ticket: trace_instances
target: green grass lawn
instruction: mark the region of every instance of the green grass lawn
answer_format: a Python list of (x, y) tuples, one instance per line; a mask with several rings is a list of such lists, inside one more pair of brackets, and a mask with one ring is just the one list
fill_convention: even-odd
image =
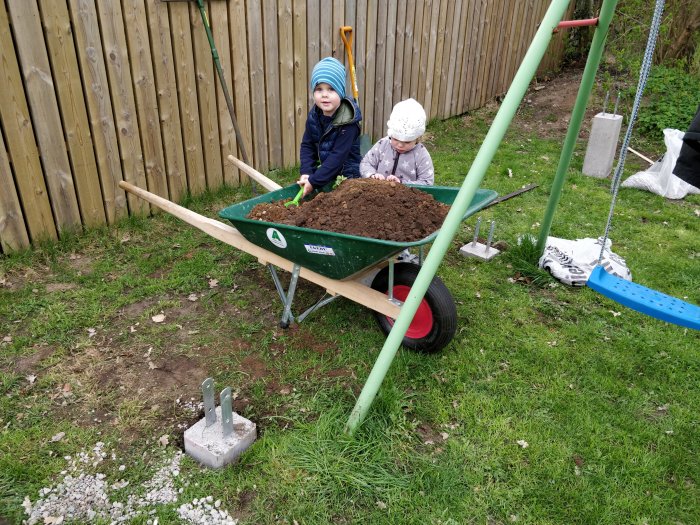
[[(213, 472), (184, 457), (174, 482), (179, 500), (147, 506), (131, 523), (179, 523), (177, 507), (209, 495), (242, 524), (687, 524), (700, 523), (700, 333), (637, 314), (585, 288), (570, 288), (550, 278), (536, 285), (526, 283), (505, 253), (487, 263), (462, 257), (457, 248), (472, 240), (475, 216), (463, 223), (438, 272), (457, 302), (459, 322), (456, 338), (438, 355), (423, 355), (400, 349), (365, 423), (352, 438), (343, 434), (343, 426), (385, 340), (370, 311), (347, 300), (338, 300), (287, 331), (276, 326), (282, 309), (268, 273), (253, 257), (223, 244), (163, 212), (0, 260), (0, 522), (21, 523), (25, 496), (36, 505), (41, 487), (55, 487), (65, 480), (67, 465), (101, 441), (109, 452), (103, 461), (84, 461), (83, 472), (103, 475), (109, 485), (129, 481), (126, 487), (109, 489), (110, 500), (123, 503), (144, 495), (155, 471), (181, 447), (183, 430), (200, 418), (198, 386), (208, 375), (234, 391), (234, 409), (258, 425), (259, 438), (239, 463)], [(636, 282), (700, 305), (700, 196), (673, 202), (639, 190), (621, 189), (611, 233), (614, 251), (626, 259)], [(506, 194), (532, 182), (539, 187), (481, 212), (482, 225), (496, 220), (495, 239), (513, 247), (521, 234), (538, 234), (563, 137), (539, 137), (516, 126), (509, 131), (481, 186)], [(585, 144), (576, 151), (551, 234), (568, 239), (602, 236), (611, 198), (608, 181), (579, 175)], [(437, 185), (460, 186), (495, 113), (490, 108), (463, 117), (430, 124), (426, 141), (434, 161)], [(213, 218), (226, 205), (252, 197), (251, 187), (225, 190), (187, 202), (189, 208)], [(300, 307), (314, 303), (322, 294), (315, 286), (302, 282), (296, 300)], [(294, 181), (297, 171), (271, 172), (282, 185)], [(643, 166), (630, 158), (628, 174)], [(110, 523), (105, 512), (92, 522)], [(160, 324), (151, 319), (159, 312), (166, 316)]]

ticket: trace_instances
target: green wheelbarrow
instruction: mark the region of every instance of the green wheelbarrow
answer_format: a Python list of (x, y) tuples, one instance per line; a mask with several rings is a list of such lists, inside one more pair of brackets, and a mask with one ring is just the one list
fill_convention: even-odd
[[(371, 289), (385, 294), (387, 300), (400, 306), (406, 298), (421, 266), (410, 263), (395, 263), (395, 256), (409, 248), (419, 248), (422, 257), (422, 247), (437, 238), (439, 230), (415, 242), (396, 242), (249, 219), (247, 215), (258, 204), (290, 199), (297, 194), (298, 186), (294, 184), (227, 207), (219, 213), (219, 217), (230, 221), (247, 240), (292, 262), (294, 266), (289, 289), (285, 292), (273, 267), (270, 270), (285, 309), (280, 325), (286, 328), (294, 319), (290, 308), (300, 268), (307, 268), (326, 277), (339, 281), (371, 279)], [(403, 346), (426, 352), (437, 352), (452, 339), (456, 330), (457, 320), (456, 306), (448, 289), (438, 277), (434, 277), (403, 341)], [(410, 185), (431, 195), (438, 201), (450, 205), (454, 202), (459, 189), (450, 187)], [(479, 189), (463, 218), (467, 218), (492, 202), (497, 196), (496, 191)], [(380, 312), (374, 312), (380, 327), (387, 335), (392, 328), (394, 319)], [(295, 319), (300, 322), (310, 313), (338, 297), (332, 296), (322, 299)]]
[[(299, 192), (296, 184), (283, 188), (238, 160), (236, 164), (270, 192), (227, 207), (218, 214), (235, 227), (198, 214), (147, 191), (122, 181), (120, 187), (144, 199), (217, 239), (254, 256), (268, 267), (283, 305), (280, 326), (286, 328), (293, 322), (300, 322), (313, 312), (342, 296), (372, 309), (381, 330), (388, 335), (420, 270), (418, 264), (395, 262), (396, 255), (408, 248), (418, 248), (422, 254), (423, 246), (433, 241), (439, 231), (417, 241), (403, 243), (311, 229), (250, 219), (246, 217), (252, 208), (259, 203), (290, 199)], [(454, 300), (444, 283), (436, 276), (432, 281), (403, 340), (404, 347), (425, 352), (437, 352), (450, 342), (456, 332), (457, 314)], [(325, 288), (326, 293), (318, 302), (296, 317), (292, 311), (292, 305), (299, 277)], [(451, 205), (457, 196), (458, 188), (435, 186), (414, 186), (420, 190), (429, 193), (438, 201)], [(491, 203), (498, 196), (493, 190), (478, 190), (463, 217), (468, 217)], [(276, 270), (281, 269), (292, 273), (286, 291)]]

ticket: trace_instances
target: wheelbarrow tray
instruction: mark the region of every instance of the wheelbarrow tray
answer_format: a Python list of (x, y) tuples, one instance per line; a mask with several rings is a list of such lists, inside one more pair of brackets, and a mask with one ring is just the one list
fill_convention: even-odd
[[(227, 207), (219, 212), (220, 217), (231, 222), (248, 241), (328, 278), (343, 280), (363, 272), (407, 248), (420, 246), (430, 242), (438, 235), (439, 229), (421, 240), (410, 242), (398, 242), (300, 227), (251, 219), (246, 218), (252, 208), (261, 203), (266, 203), (293, 198), (299, 190), (298, 185), (294, 184), (287, 187), (279, 189)], [(438, 201), (451, 206), (459, 192), (459, 188), (440, 186), (409, 185), (432, 196)], [(462, 219), (466, 218), (483, 208), (498, 197), (494, 190), (478, 189)]]

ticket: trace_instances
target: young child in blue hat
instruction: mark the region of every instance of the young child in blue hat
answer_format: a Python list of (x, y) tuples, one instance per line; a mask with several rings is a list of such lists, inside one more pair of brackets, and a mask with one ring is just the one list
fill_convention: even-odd
[(316, 189), (320, 189), (341, 175), (347, 178), (359, 178), (360, 150), (361, 114), (358, 104), (345, 96), (345, 83), (346, 71), (344, 65), (334, 58), (326, 57), (317, 63), (312, 72), (310, 86), (313, 93), (314, 104), (308, 115), (300, 149), (300, 168), (301, 176), (297, 183), (304, 188), (304, 196)]

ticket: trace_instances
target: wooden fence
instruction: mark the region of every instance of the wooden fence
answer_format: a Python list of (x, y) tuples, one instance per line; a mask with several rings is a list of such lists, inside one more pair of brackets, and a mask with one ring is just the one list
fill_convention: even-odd
[[(150, 211), (147, 203), (123, 192), (117, 185), (122, 179), (176, 202), (186, 194), (240, 183), (246, 177), (224, 159), (231, 153), (239, 157), (234, 130), (217, 77), (203, 24), (195, 2), (152, 0), (0, 0), (0, 53), (2, 81), (0, 96), (0, 244), (5, 254), (40, 240), (58, 238), (63, 232), (112, 223), (130, 214), (143, 215)], [(339, 27), (353, 26), (353, 46), (365, 132), (379, 139), (394, 103), (411, 96), (422, 102), (430, 118), (446, 118), (480, 106), (506, 90), (548, 6), (549, 0), (210, 0), (205, 3), (250, 163), (261, 171), (298, 164), (298, 148), (310, 102), (308, 81), (311, 68), (320, 58), (331, 55), (346, 62)], [(563, 52), (563, 37), (557, 34), (541, 68), (556, 69)]]

